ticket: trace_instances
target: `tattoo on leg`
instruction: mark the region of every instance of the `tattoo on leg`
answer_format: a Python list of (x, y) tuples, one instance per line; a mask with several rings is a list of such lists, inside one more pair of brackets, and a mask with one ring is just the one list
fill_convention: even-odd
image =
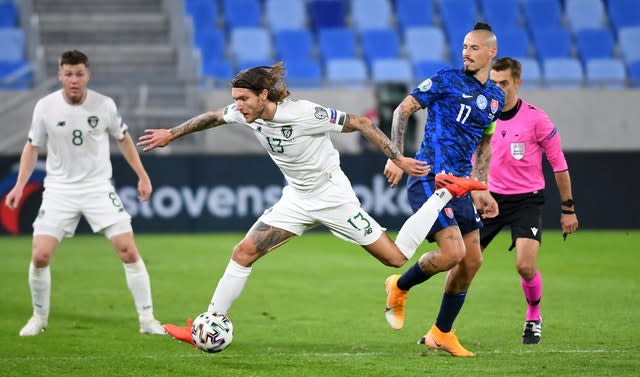
[(274, 249), (288, 241), (294, 234), (285, 230), (268, 225), (261, 222), (258, 222), (253, 226), (249, 232), (248, 237), (251, 238), (256, 246), (256, 251), (262, 255)]

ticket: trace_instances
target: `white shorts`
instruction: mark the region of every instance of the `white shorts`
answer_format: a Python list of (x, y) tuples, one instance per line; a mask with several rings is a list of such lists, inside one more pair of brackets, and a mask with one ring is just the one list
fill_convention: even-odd
[(297, 235), (301, 235), (308, 229), (320, 224), (324, 225), (335, 235), (342, 239), (361, 245), (369, 245), (378, 240), (384, 230), (367, 212), (362, 209), (359, 201), (348, 179), (341, 170), (331, 174), (328, 184), (316, 192), (302, 195), (288, 186), (284, 187), (281, 199), (271, 208), (266, 210), (258, 220), (266, 224), (288, 231)]
[(130, 223), (131, 218), (124, 208), (121, 201), (113, 187), (108, 187), (101, 191), (83, 192), (68, 191), (68, 192), (45, 190), (43, 194), (42, 202), (33, 226), (34, 230), (33, 235), (51, 235), (60, 241), (64, 237), (72, 237), (82, 216), (86, 219), (93, 232), (100, 232), (117, 223), (119, 225), (106, 235), (109, 237), (132, 230)]

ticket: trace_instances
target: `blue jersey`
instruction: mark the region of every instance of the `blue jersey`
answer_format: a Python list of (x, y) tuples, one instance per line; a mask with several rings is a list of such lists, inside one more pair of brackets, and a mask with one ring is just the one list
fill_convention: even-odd
[(464, 72), (460, 69), (442, 69), (432, 77), (424, 81), (412, 90), (411, 94), (428, 113), (422, 142), (416, 155), (417, 159), (428, 162), (431, 166), (432, 172), (437, 173), (443, 172), (450, 173), (456, 176), (469, 176), (472, 168), (471, 161), (472, 156), (479, 142), (483, 135), (493, 133), (494, 123), (500, 113), (504, 103), (504, 92), (489, 79), (484, 85), (472, 75)]

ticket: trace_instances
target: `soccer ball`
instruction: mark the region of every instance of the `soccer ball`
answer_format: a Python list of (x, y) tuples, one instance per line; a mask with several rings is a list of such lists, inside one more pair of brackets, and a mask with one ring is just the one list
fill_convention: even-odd
[(205, 352), (212, 353), (222, 352), (232, 341), (233, 337), (233, 324), (226, 315), (219, 313), (212, 313), (206, 312), (197, 316), (193, 322), (192, 327), (192, 339), (197, 348)]

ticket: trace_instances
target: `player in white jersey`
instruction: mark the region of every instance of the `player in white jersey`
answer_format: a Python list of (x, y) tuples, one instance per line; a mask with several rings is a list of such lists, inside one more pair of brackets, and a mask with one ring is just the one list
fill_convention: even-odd
[[(402, 155), (386, 136), (365, 117), (350, 114), (303, 100), (285, 99), (290, 94), (283, 80), (285, 71), (282, 62), (270, 67), (256, 67), (239, 73), (232, 81), (232, 96), (235, 102), (225, 108), (199, 115), (172, 129), (147, 129), (138, 144), (146, 151), (165, 146), (183, 135), (226, 124), (250, 127), (271, 158), (281, 170), (287, 181), (280, 200), (257, 220), (240, 243), (235, 246), (229, 263), (213, 295), (208, 311), (226, 313), (243, 289), (255, 261), (291, 238), (314, 226), (322, 224), (338, 237), (363, 246), (369, 253), (388, 266), (399, 267), (412, 257), (416, 249), (423, 240), (441, 208), (455, 195), (460, 195), (474, 189), (482, 189), (486, 187), (475, 181), (453, 178), (452, 185), (438, 190), (429, 201), (404, 224), (394, 244), (375, 220), (364, 211), (348, 179), (340, 168), (339, 154), (331, 142), (330, 133), (359, 131), (408, 174), (423, 177), (431, 168), (425, 163)], [(191, 343), (191, 328), (168, 324), (164, 327), (175, 338)]]
[(141, 333), (165, 334), (164, 327), (154, 318), (149, 275), (135, 243), (129, 215), (125, 210), (111, 182), (112, 172), (109, 148), (109, 134), (116, 139), (118, 146), (126, 160), (138, 176), (139, 199), (146, 202), (152, 193), (151, 182), (143, 166), (135, 146), (127, 131), (127, 126), (122, 120), (112, 99), (87, 88), (90, 75), (87, 56), (79, 50), (65, 51), (60, 58), (58, 75), (63, 88), (40, 99), (35, 106), (31, 128), (21, 156), (19, 173), (16, 184), (6, 197), (6, 205), (14, 210), (20, 202), (24, 188), (35, 167), (40, 149), (46, 146), (47, 152), (43, 199), (33, 227), (32, 257), (29, 269), (29, 283), (32, 297), (33, 315), (20, 331), (20, 336), (34, 336), (45, 330), (48, 324), (51, 286), (50, 263), (57, 247), (64, 237), (73, 237), (81, 216), (84, 216), (94, 232), (101, 232), (109, 239), (124, 265), (126, 280), (133, 297), (138, 314)]

